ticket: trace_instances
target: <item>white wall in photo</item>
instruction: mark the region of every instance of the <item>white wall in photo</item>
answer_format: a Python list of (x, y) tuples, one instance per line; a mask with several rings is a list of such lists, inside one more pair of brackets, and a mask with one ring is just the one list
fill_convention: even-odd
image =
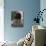
[(4, 4), (4, 0), (0, 0), (0, 42), (3, 42), (4, 40), (4, 7), (3, 9)]

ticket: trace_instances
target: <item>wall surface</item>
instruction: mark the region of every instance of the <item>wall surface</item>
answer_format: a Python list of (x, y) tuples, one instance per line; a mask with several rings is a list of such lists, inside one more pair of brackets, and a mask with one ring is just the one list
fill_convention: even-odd
[[(3, 1), (5, 0), (0, 0), (0, 42), (2, 42), (4, 41), (4, 10), (3, 5), (4, 7), (4, 2)], [(1, 44), (2, 43), (0, 43), (0, 44)]]
[[(30, 30), (31, 32), (32, 24), (32, 19), (33, 21), (34, 17), (36, 17), (36, 16), (35, 12), (39, 11), (40, 7), (40, 0), (4, 0), (5, 3), (3, 4), (5, 5), (4, 10), (4, 34), (5, 38), (4, 36), (5, 40), (10, 41), (17, 41), (21, 38), (25, 36)], [(11, 27), (11, 11), (14, 10), (22, 10), (24, 13), (24, 27), (20, 28), (14, 27), (16, 28)]]
[[(43, 12), (42, 18), (43, 16), (43, 23), (41, 20), (40, 25), (42, 25), (46, 27), (46, 10)], [(46, 4), (46, 0), (41, 0), (40, 3), (40, 7), (41, 11), (44, 9), (46, 9)]]

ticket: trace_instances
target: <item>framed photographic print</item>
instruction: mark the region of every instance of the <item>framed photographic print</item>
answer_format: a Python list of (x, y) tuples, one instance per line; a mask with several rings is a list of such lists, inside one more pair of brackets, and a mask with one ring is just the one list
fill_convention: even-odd
[(23, 27), (24, 25), (24, 20), (23, 11), (12, 11), (11, 14), (11, 26), (14, 27)]

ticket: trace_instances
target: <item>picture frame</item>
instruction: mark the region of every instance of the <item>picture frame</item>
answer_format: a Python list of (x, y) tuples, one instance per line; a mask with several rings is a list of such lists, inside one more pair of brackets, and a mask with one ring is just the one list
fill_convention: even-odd
[(11, 26), (14, 27), (23, 27), (24, 25), (24, 18), (23, 11), (12, 11), (11, 14)]

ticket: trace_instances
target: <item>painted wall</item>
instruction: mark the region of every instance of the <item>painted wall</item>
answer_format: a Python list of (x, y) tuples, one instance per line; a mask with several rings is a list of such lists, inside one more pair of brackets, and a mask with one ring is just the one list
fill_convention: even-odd
[[(40, 7), (41, 11), (44, 9), (46, 9), (46, 0), (41, 0), (40, 3)], [(46, 11), (44, 11), (42, 16), (44, 20), (43, 23), (41, 20), (40, 25), (45, 26), (46, 26), (46, 19), (45, 21), (46, 17)]]
[(4, 2), (3, 1), (5, 0), (0, 0), (0, 42), (3, 42), (4, 40)]
[[(4, 3), (5, 1), (4, 6), (5, 4), (4, 15), (4, 34), (5, 38), (4, 36), (5, 40), (10, 41), (17, 41), (21, 38), (25, 36), (30, 30), (31, 32), (32, 24), (32, 20), (35, 16), (36, 17), (35, 11), (36, 13), (38, 9), (39, 12), (40, 6), (40, 0), (5, 0)], [(17, 28), (15, 28), (11, 27), (11, 11), (13, 10), (22, 10), (24, 13), (24, 27), (20, 28), (15, 27)]]

